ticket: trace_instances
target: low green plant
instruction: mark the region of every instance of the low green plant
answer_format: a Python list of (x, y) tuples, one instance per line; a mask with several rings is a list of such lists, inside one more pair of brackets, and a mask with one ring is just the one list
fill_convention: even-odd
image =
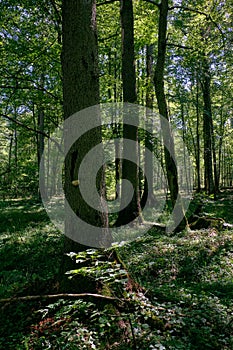
[[(14, 350), (55, 349), (99, 349), (120, 350), (181, 349), (185, 350), (212, 349), (233, 350), (233, 305), (232, 300), (233, 252), (232, 229), (221, 231), (211, 228), (203, 230), (189, 231), (170, 237), (153, 230), (129, 243), (125, 243), (107, 250), (90, 249), (84, 252), (69, 254), (77, 263), (75, 268), (67, 274), (70, 278), (84, 281), (88, 278), (92, 279), (96, 288), (95, 294), (101, 294), (103, 299), (88, 295), (74, 299), (59, 298), (49, 303), (47, 299), (42, 298), (37, 301), (15, 301), (1, 305), (0, 332), (0, 347)], [(45, 214), (38, 203), (23, 201), (10, 201), (1, 205), (0, 219), (2, 232), (0, 236), (1, 260), (1, 278), (0, 297), (15, 297), (23, 295), (40, 294), (55, 292), (59, 276), (59, 267), (62, 255), (62, 239), (46, 218)], [(230, 195), (215, 202), (205, 198), (203, 210), (211, 212), (214, 217), (219, 217), (218, 209), (231, 219), (230, 210), (221, 208), (223, 203), (230, 203)]]

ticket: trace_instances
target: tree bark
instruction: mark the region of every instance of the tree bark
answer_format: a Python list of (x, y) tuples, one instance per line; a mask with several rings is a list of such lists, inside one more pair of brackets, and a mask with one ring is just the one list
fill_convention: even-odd
[(202, 89), (204, 106), (203, 115), (203, 128), (204, 150), (204, 157), (205, 179), (205, 189), (208, 195), (215, 193), (215, 189), (213, 175), (213, 164), (212, 157), (213, 153), (212, 134), (213, 129), (212, 124), (213, 124), (212, 117), (211, 102), (210, 87), (211, 79), (208, 64), (206, 57), (204, 57), (203, 60), (202, 85), (201, 83)]
[[(164, 143), (168, 146), (164, 146), (165, 162), (166, 167), (166, 171), (172, 206), (173, 209), (177, 203), (177, 210), (175, 216), (183, 218), (182, 220), (176, 228), (176, 230), (180, 230), (184, 229), (187, 225), (187, 221), (184, 214), (182, 204), (180, 199), (178, 181), (178, 176), (177, 167), (175, 161), (175, 151), (173, 135), (170, 127), (167, 103), (165, 94), (164, 85), (164, 73), (166, 53), (167, 39), (167, 28), (168, 6), (168, 0), (162, 0), (159, 6), (159, 23), (158, 46), (158, 53), (154, 76), (154, 80), (155, 90), (159, 112), (163, 118), (161, 120), (162, 132)], [(164, 122), (164, 117), (167, 122)], [(176, 218), (174, 217), (175, 222)]]
[[(147, 124), (145, 138), (145, 149), (149, 149), (149, 152), (145, 152), (145, 174), (147, 174), (147, 178), (144, 178), (144, 186), (143, 195), (141, 201), (141, 205), (143, 208), (147, 201), (150, 207), (151, 206), (156, 203), (156, 199), (153, 190), (154, 180), (153, 182), (154, 175), (153, 152), (153, 141), (152, 137), (153, 131), (153, 121), (149, 113), (147, 113), (146, 124)], [(146, 45), (146, 75), (147, 79), (146, 94), (146, 107), (153, 109), (153, 96), (152, 92), (153, 86), (152, 82), (153, 76), (152, 68), (153, 66), (153, 51), (154, 45)]]
[(197, 116), (196, 125), (196, 162), (197, 180), (197, 192), (199, 193), (201, 190), (201, 180), (200, 161), (200, 151), (201, 153), (200, 144), (200, 136), (199, 132), (200, 124), (199, 105), (199, 79), (197, 75), (197, 80), (196, 85), (197, 83), (196, 100), (196, 118)]
[[(99, 103), (98, 55), (97, 54), (97, 40), (96, 7), (95, 0), (64, 0), (62, 9), (63, 13), (63, 22), (62, 26), (63, 34), (62, 62), (63, 80), (63, 90), (64, 118), (66, 119), (75, 113), (89, 107)], [(65, 159), (65, 194), (66, 198), (76, 215), (84, 221), (91, 225), (106, 228), (108, 225), (108, 215), (94, 209), (85, 202), (80, 192), (79, 186), (74, 187), (71, 182), (78, 179), (78, 173), (81, 162), (88, 151), (101, 142), (101, 127), (89, 130), (74, 143)], [(65, 251), (80, 251), (87, 247), (71, 240), (66, 237), (65, 242)], [(66, 236), (71, 237), (77, 235), (76, 229), (72, 223), (69, 216), (66, 211), (65, 228)], [(103, 168), (97, 173), (96, 184), (98, 192), (101, 198), (103, 191)], [(69, 139), (69, 131), (65, 136), (65, 149)], [(100, 118), (97, 114), (95, 117)], [(88, 231), (84, 234), (88, 235)], [(98, 121), (99, 126), (101, 121)]]
[(18, 181), (16, 181), (18, 174), (18, 139), (17, 122), (17, 115), (16, 108), (15, 106), (14, 117), (15, 122), (14, 125), (14, 182), (13, 180), (14, 186), (14, 193), (13, 195), (16, 199), (18, 195)]
[[(138, 175), (139, 171), (138, 166), (138, 127), (127, 124), (130, 122), (127, 112), (123, 117), (123, 150), (122, 173), (122, 178), (131, 182), (134, 191), (132, 199), (128, 206), (125, 207), (125, 201), (128, 197), (126, 188), (123, 181), (121, 192), (121, 208), (115, 225), (120, 226), (128, 223), (134, 220), (135, 218), (140, 216), (140, 205), (139, 190)], [(133, 7), (132, 0), (121, 0), (121, 9), (120, 11), (121, 15), (122, 37), (122, 70), (123, 92), (123, 102), (136, 103), (137, 99), (136, 88), (136, 78), (134, 56), (134, 26)], [(131, 148), (127, 142), (127, 139), (134, 141), (134, 142)], [(134, 115), (135, 123), (138, 124), (138, 117)], [(127, 160), (128, 156), (132, 161)]]
[[(40, 172), (40, 181), (42, 181), (40, 188), (41, 190), (45, 188), (45, 167), (43, 155), (44, 149), (44, 137), (45, 139), (44, 132), (44, 112), (43, 108), (39, 108), (38, 111), (38, 129), (41, 133), (37, 135), (38, 142), (37, 146), (38, 158), (38, 168)], [(46, 198), (46, 193), (41, 193), (42, 198)]]

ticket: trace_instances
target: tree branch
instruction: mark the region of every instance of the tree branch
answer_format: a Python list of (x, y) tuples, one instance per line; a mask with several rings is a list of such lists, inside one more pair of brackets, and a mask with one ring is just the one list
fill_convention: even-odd
[(167, 46), (181, 48), (181, 49), (185, 49), (194, 50), (194, 48), (192, 47), (187, 46), (178, 44), (168, 43), (167, 42)]
[(112, 301), (116, 301), (125, 302), (125, 300), (114, 297), (106, 296), (99, 294), (85, 293), (75, 294), (63, 293), (59, 293), (61, 294), (43, 295), (36, 295), (30, 296), (32, 295), (27, 296), (8, 298), (0, 299), (0, 303), (8, 303), (20, 301), (28, 301), (46, 299), (55, 299), (62, 298), (67, 299), (72, 298), (70, 299), (77, 298), (84, 298), (88, 297)]
[(56, 100), (60, 101), (61, 104), (62, 102), (59, 97), (58, 97), (44, 88), (43, 87), (33, 86), (21, 86), (17, 84), (15, 86), (13, 85), (0, 85), (0, 89), (11, 89), (15, 90), (18, 89), (25, 90), (29, 90), (33, 89), (45, 92), (50, 96), (54, 98)]
[(50, 2), (54, 10), (57, 17), (57, 20), (59, 24), (62, 24), (62, 20), (61, 16), (57, 7), (57, 5), (54, 0), (50, 0)]
[(40, 134), (48, 138), (50, 138), (50, 136), (44, 132), (37, 129), (32, 128), (19, 121), (18, 120), (4, 114), (1, 114), (2, 117), (7, 119), (24, 128), (28, 130), (28, 131), (32, 131), (32, 132)]
[(183, 9), (182, 10), (191, 12), (202, 15), (206, 17), (206, 19), (211, 21), (219, 31), (220, 32), (223, 39), (223, 40), (225, 39), (224, 34), (221, 29), (219, 25), (212, 19), (211, 15), (199, 10), (192, 8), (184, 6), (172, 6), (174, 7), (170, 7), (169, 10), (179, 9)]
[(7, 119), (24, 128), (29, 131), (39, 134), (43, 135), (44, 137), (48, 138), (56, 144), (60, 152), (64, 153), (64, 151), (62, 149), (60, 144), (48, 134), (47, 134), (44, 132), (37, 129), (32, 128), (26, 125), (18, 120), (4, 114), (1, 114), (0, 116)]
[(116, 33), (102, 39), (99, 39), (99, 43), (100, 41), (101, 43), (106, 41), (107, 40), (114, 38), (119, 36), (118, 30)]

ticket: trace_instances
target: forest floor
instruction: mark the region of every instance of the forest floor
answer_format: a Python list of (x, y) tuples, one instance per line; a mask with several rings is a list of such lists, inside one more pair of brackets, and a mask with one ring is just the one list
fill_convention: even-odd
[[(109, 295), (130, 300), (126, 310), (122, 306), (118, 308), (108, 305), (97, 307), (93, 301), (71, 300), (66, 301), (61, 298), (52, 304), (43, 298), (36, 300), (16, 300), (23, 296), (52, 294), (59, 293), (60, 268), (63, 254), (63, 238), (50, 222), (45, 211), (39, 202), (34, 199), (0, 200), (0, 349), (20, 350), (25, 349), (70, 349), (128, 349), (139, 350), (168, 349), (199, 350), (214, 349), (233, 349), (233, 229), (218, 230), (213, 228), (182, 232), (174, 236), (167, 236), (153, 229), (142, 237), (121, 246), (118, 251), (127, 271), (139, 287), (130, 289), (118, 279), (108, 285)], [(205, 198), (203, 212), (209, 216), (223, 218), (228, 224), (233, 224), (233, 191), (223, 191), (217, 201)], [(104, 266), (105, 270), (101, 275), (102, 281), (112, 281), (105, 276), (107, 272), (114, 278), (122, 268), (118, 271), (95, 262), (96, 271)], [(7, 297), (12, 299), (3, 302)]]

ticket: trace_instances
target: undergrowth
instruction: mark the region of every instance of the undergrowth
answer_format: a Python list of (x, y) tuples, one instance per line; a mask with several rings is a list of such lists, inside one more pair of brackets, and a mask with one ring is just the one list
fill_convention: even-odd
[[(0, 328), (0, 349), (59, 349), (118, 349), (122, 350), (179, 349), (189, 350), (200, 349), (233, 349), (233, 251), (232, 230), (219, 231), (212, 229), (184, 232), (172, 237), (167, 236), (152, 228), (147, 234), (130, 243), (125, 243), (108, 250), (88, 250), (78, 254), (71, 254), (71, 258), (76, 259), (76, 267), (66, 275), (78, 280), (80, 276), (88, 276), (96, 283), (96, 295), (103, 295), (102, 299), (89, 295), (78, 298), (60, 298), (49, 300), (42, 298), (36, 301), (31, 300), (23, 301), (17, 300), (1, 303)], [(1, 203), (0, 225), (1, 229), (0, 243), (1, 253), (0, 257), (1, 269), (0, 298), (17, 298), (23, 295), (29, 295), (59, 293), (59, 268), (61, 263), (63, 247), (63, 239), (50, 223), (40, 204), (32, 200), (20, 200)], [(220, 216), (232, 223), (232, 200), (231, 193), (215, 202), (205, 200), (204, 211), (216, 217)]]

